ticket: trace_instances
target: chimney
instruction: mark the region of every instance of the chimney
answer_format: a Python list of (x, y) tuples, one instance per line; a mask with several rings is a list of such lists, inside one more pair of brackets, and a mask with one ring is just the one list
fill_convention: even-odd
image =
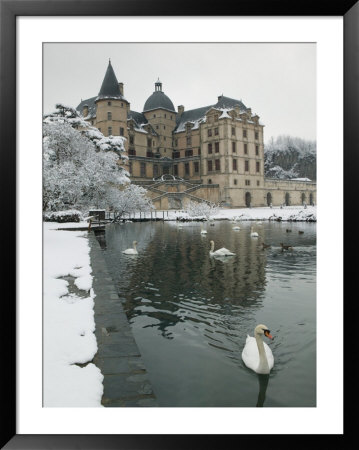
[(181, 115), (183, 114), (185, 107), (183, 105), (179, 105), (181, 106), (178, 106), (178, 114)]
[(119, 84), (118, 82), (119, 90), (122, 97), (124, 95), (123, 90), (123, 84), (121, 81)]
[(88, 116), (88, 106), (86, 103), (83, 107), (83, 116), (86, 117)]

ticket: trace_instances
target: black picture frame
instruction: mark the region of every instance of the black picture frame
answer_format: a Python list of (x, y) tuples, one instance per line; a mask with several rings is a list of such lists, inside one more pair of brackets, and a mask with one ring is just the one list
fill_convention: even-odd
[[(357, 234), (354, 230), (356, 198), (353, 192), (353, 180), (359, 170), (357, 146), (359, 141), (359, 4), (355, 1), (328, 2), (303, 0), (299, 2), (260, 0), (255, 2), (230, 0), (221, 8), (217, 2), (208, 2), (204, 5), (186, 0), (177, 3), (161, 0), (89, 0), (85, 2), (69, 0), (0, 0), (0, 72), (0, 146), (1, 190), (3, 197), (4, 216), (0, 222), (1, 232), (1, 246), (3, 259), (2, 282), (3, 289), (2, 302), (3, 353), (2, 364), (2, 417), (1, 448), (12, 449), (116, 449), (176, 449), (193, 448), (204, 445), (214, 448), (228, 448), (237, 444), (247, 445), (264, 444), (275, 440), (275, 446), (287, 445), (286, 441), (296, 439), (297, 445), (314, 444), (319, 438), (328, 437), (338, 447), (344, 445), (343, 439), (353, 431), (353, 418), (347, 417), (345, 423), (345, 433), (341, 435), (172, 435), (165, 434), (155, 435), (20, 435), (16, 433), (16, 262), (16, 223), (17, 218), (16, 193), (16, 17), (27, 16), (204, 16), (222, 16), (342, 16), (344, 20), (344, 181), (345, 234), (352, 237), (344, 244), (344, 254), (349, 256), (356, 247)], [(356, 306), (355, 301), (346, 303), (344, 316), (346, 323), (345, 340), (349, 342), (349, 336), (355, 328)], [(344, 284), (348, 293), (350, 282), (356, 276), (351, 269), (344, 273)], [(347, 396), (356, 391), (347, 388), (345, 404), (351, 406)], [(328, 324), (328, 333), (335, 332), (335, 324)], [(350, 348), (345, 350), (344, 357), (348, 356)]]

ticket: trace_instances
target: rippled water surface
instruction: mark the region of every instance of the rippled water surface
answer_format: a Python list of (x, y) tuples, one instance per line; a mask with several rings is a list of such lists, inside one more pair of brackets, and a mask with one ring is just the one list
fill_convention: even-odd
[[(206, 235), (200, 235), (201, 223), (184, 223), (182, 229), (174, 222), (151, 222), (116, 224), (107, 226), (105, 236), (100, 239), (107, 263), (116, 283), (160, 406), (170, 406), (297, 407), (316, 406), (316, 223), (306, 223), (240, 222), (240, 231), (234, 231), (232, 221), (221, 221), (212, 226), (205, 222)], [(267, 325), (274, 337), (273, 341), (266, 340), (274, 355), (274, 367), (269, 376), (259, 376), (244, 365), (241, 356), (247, 334), (253, 336), (255, 326), (260, 323)], [(235, 256), (220, 260), (209, 256), (211, 238), (215, 243), (215, 249), (225, 247), (235, 252)], [(123, 255), (122, 250), (131, 247), (133, 239), (138, 241), (138, 256)], [(250, 225), (255, 226), (260, 238), (250, 238)], [(281, 251), (280, 242), (294, 247), (293, 251)], [(263, 250), (261, 242), (267, 243), (272, 246)]]

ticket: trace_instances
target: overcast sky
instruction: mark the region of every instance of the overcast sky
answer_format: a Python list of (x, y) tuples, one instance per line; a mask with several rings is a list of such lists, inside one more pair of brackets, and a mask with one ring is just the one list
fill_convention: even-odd
[(99, 91), (110, 59), (118, 81), (124, 83), (124, 95), (131, 105), (131, 110), (142, 112), (145, 101), (154, 92), (154, 84), (158, 77), (163, 84), (163, 91), (172, 101), (176, 109), (178, 105), (184, 105), (187, 110), (216, 103), (219, 95), (241, 100), (257, 114), (264, 125), (265, 143), (272, 137), (285, 134), (312, 140), (316, 140), (316, 44), (250, 43), (217, 44), (123, 43), (73, 43), (44, 44), (43, 73), (43, 106), (44, 114), (53, 111), (56, 103), (60, 102), (75, 107), (84, 99), (96, 96)]

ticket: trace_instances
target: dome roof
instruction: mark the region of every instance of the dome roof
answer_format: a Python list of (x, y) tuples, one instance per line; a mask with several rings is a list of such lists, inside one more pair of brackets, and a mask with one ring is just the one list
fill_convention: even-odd
[(172, 112), (176, 112), (173, 104), (169, 97), (165, 95), (162, 89), (162, 83), (158, 80), (155, 84), (155, 91), (147, 100), (144, 105), (143, 112), (150, 111), (156, 109), (165, 109)]

